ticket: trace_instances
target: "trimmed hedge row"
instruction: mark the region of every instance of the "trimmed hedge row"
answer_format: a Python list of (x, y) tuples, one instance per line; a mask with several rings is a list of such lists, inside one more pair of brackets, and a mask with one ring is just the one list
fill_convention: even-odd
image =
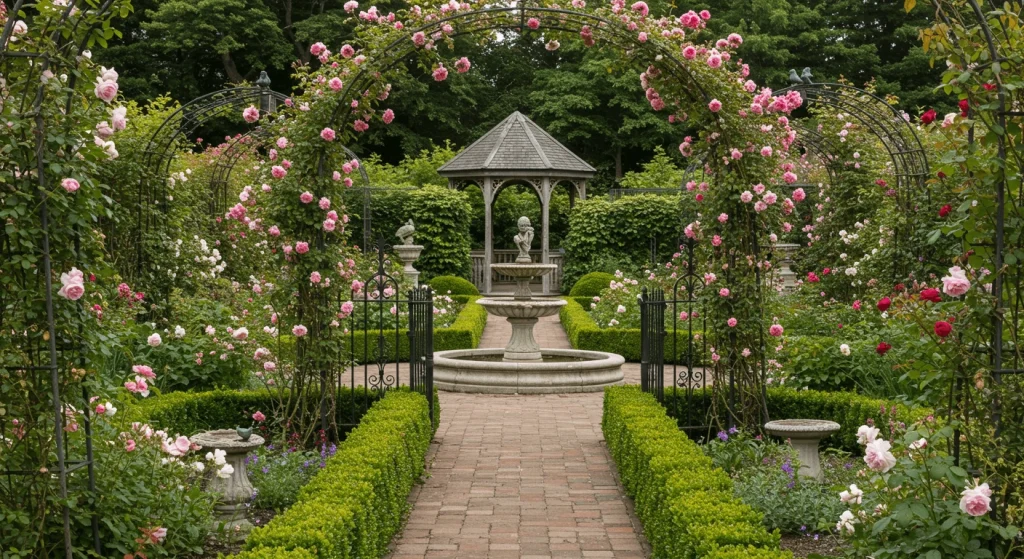
[(433, 435), (426, 399), (420, 394), (407, 391), (390, 391), (365, 414), (358, 427), (352, 431), (323, 469), (300, 491), (296, 503), (265, 526), (252, 531), (246, 542), (246, 550), (236, 556), (243, 559), (340, 559), (381, 557), (387, 552), (388, 544), (401, 527), (403, 517), (408, 508), (407, 496), (424, 471), (426, 453)]
[(615, 280), (615, 275), (604, 272), (591, 272), (582, 276), (573, 286), (569, 292), (569, 296), (574, 297), (588, 297), (599, 296), (603, 290), (608, 288), (611, 282)]
[[(232, 429), (239, 425), (245, 425), (251, 422), (251, 414), (259, 410), (270, 416), (278, 404), (278, 399), (270, 392), (262, 389), (241, 391), (235, 390), (217, 390), (202, 392), (172, 392), (140, 400), (126, 411), (130, 420), (144, 422), (170, 433), (178, 433), (189, 436), (202, 431), (214, 429)], [(350, 423), (352, 408), (366, 409), (381, 397), (380, 393), (371, 390), (339, 388), (337, 392), (336, 416), (338, 423)], [(320, 393), (312, 393), (298, 405), (303, 405), (315, 422), (319, 422)]]
[(714, 468), (711, 461), (694, 442), (687, 438), (652, 395), (644, 393), (636, 386), (608, 387), (605, 392), (602, 430), (626, 491), (634, 498), (637, 514), (643, 525), (655, 558), (726, 559), (753, 557), (760, 559), (792, 559), (792, 553), (778, 550), (780, 539), (778, 531), (770, 533), (764, 528), (762, 515), (736, 498), (733, 493), (732, 480), (720, 469)]
[(444, 294), (449, 294), (453, 296), (462, 295), (469, 296), (476, 295), (480, 295), (479, 290), (469, 281), (463, 278), (455, 276), (438, 276), (430, 280), (429, 284), (435, 293)]
[[(567, 304), (560, 309), (560, 319), (573, 348), (583, 350), (601, 351), (621, 354), (627, 361), (636, 362), (641, 361), (641, 338), (639, 329), (615, 328), (600, 328), (586, 309), (584, 303), (589, 304), (589, 298), (580, 298), (566, 297)], [(676, 348), (672, 343), (672, 332), (667, 333), (664, 343), (664, 353), (666, 363), (676, 362), (683, 363), (689, 348), (687, 338), (689, 331), (679, 330), (676, 334)], [(703, 344), (695, 342), (694, 349), (697, 353), (693, 365), (701, 365), (705, 359)], [(694, 330), (694, 335), (702, 332)]]
[[(462, 349), (473, 349), (478, 346), (487, 320), (487, 311), (476, 302), (479, 296), (452, 296), (452, 298), (463, 302), (464, 306), (451, 326), (444, 328), (435, 328), (433, 333), (434, 351)], [(376, 359), (379, 330), (358, 330), (343, 336), (348, 352), (346, 358), (362, 362), (364, 350), (371, 361)], [(396, 330), (390, 329), (384, 332), (385, 345), (383, 360), (395, 361), (395, 347), (398, 347), (398, 360), (408, 360), (410, 351), (410, 342), (406, 328)]]
[[(934, 411), (924, 408), (911, 408), (905, 405), (872, 398), (849, 392), (828, 392), (779, 387), (767, 389), (767, 404), (769, 416), (773, 419), (819, 419), (835, 421), (842, 427), (838, 432), (823, 440), (825, 447), (839, 448), (849, 452), (860, 453), (864, 450), (857, 444), (856, 431), (870, 417), (877, 422), (890, 415), (881, 413), (883, 407), (889, 410), (896, 406), (895, 420), (910, 424), (931, 415)], [(693, 400), (696, 417), (707, 417), (712, 408), (713, 388), (707, 387), (693, 391)], [(667, 409), (681, 417), (686, 413), (687, 397), (681, 391), (674, 396), (666, 390), (664, 404)], [(718, 418), (709, 418), (708, 424), (726, 424), (725, 416)]]

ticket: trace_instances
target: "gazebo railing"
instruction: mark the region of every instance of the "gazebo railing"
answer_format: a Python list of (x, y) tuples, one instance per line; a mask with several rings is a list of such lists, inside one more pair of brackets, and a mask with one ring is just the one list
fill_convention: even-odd
[[(486, 288), (486, 281), (487, 273), (491, 274), (492, 285), (500, 283), (514, 283), (514, 278), (490, 270), (486, 258), (485, 250), (475, 250), (471, 252), (472, 264), (472, 272), (471, 281), (482, 293)], [(564, 259), (563, 255), (556, 249), (549, 253), (549, 263), (557, 266), (556, 270), (550, 274), (550, 289), (552, 293), (560, 293)], [(514, 263), (518, 254), (518, 250), (512, 249), (494, 249), (492, 264), (509, 263)], [(542, 262), (542, 250), (531, 250), (530, 254), (535, 262)], [(539, 285), (542, 281), (538, 280), (534, 282)]]

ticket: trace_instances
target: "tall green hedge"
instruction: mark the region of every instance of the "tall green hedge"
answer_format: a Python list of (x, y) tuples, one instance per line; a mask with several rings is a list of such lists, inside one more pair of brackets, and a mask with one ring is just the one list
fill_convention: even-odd
[[(891, 413), (892, 407), (896, 408), (895, 420), (910, 424), (933, 414), (932, 410), (925, 408), (911, 408), (905, 405), (871, 398), (850, 392), (827, 392), (776, 387), (767, 390), (767, 406), (770, 419), (819, 419), (835, 421), (841, 426), (840, 430), (822, 442), (823, 446), (843, 449), (849, 452), (861, 453), (862, 449), (857, 443), (856, 430), (870, 418), (878, 422), (887, 421), (889, 414), (882, 415), (883, 407)], [(713, 387), (695, 390), (692, 397), (694, 417), (701, 418), (708, 424), (727, 424), (726, 417), (711, 417)], [(690, 401), (682, 391), (674, 395), (666, 390), (665, 395), (665, 407), (680, 418), (684, 416)]]
[[(641, 358), (641, 338), (639, 329), (621, 328), (600, 328), (583, 305), (589, 299), (567, 297), (568, 304), (560, 309), (560, 320), (566, 332), (572, 347), (576, 349), (608, 352), (620, 354), (629, 362), (639, 362)], [(676, 341), (673, 346), (673, 333), (669, 332), (664, 341), (664, 354), (666, 363), (684, 363), (690, 348), (687, 341), (690, 332), (681, 328), (675, 333)], [(703, 344), (695, 341), (693, 347), (695, 354), (694, 365), (702, 364), (707, 358)], [(692, 334), (701, 334), (701, 331), (695, 330)]]
[(779, 551), (780, 536), (778, 531), (770, 533), (764, 528), (761, 514), (738, 500), (733, 493), (732, 480), (720, 469), (714, 468), (711, 461), (694, 442), (687, 438), (652, 395), (641, 392), (637, 386), (608, 387), (605, 392), (602, 428), (610, 452), (617, 466), (624, 488), (635, 499), (636, 511), (656, 559), (684, 559), (756, 557), (760, 559), (791, 559), (792, 553)]
[(403, 516), (408, 510), (407, 496), (423, 473), (426, 453), (434, 432), (429, 420), (427, 401), (421, 394), (405, 391), (391, 391), (370, 409), (322, 470), (300, 491), (296, 504), (264, 526), (253, 531), (246, 540), (246, 550), (237, 556), (243, 559), (347, 559), (380, 557), (384, 555), (392, 538), (401, 528)]
[[(436, 276), (449, 275), (469, 277), (471, 272), (471, 261), (470, 254), (471, 242), (469, 226), (472, 216), (472, 209), (467, 195), (463, 192), (439, 186), (429, 185), (411, 190), (393, 189), (374, 189), (371, 198), (371, 224), (374, 237), (383, 236), (388, 242), (398, 243), (393, 233), (410, 218), (414, 221), (416, 232), (414, 242), (426, 247), (414, 266), (422, 273), (421, 281), (426, 281)], [(353, 231), (362, 231), (363, 217), (354, 215), (349, 228)], [(348, 203), (352, 212), (361, 211), (361, 199), (358, 203), (354, 200)]]
[(565, 257), (562, 286), (571, 286), (584, 274), (595, 271), (614, 272), (617, 268), (630, 273), (649, 265), (649, 238), (655, 236), (659, 243), (658, 253), (664, 261), (679, 248), (676, 244), (681, 233), (682, 197), (643, 194), (623, 197), (613, 202), (605, 198), (593, 198), (577, 203), (570, 215), (569, 232), (564, 241)]

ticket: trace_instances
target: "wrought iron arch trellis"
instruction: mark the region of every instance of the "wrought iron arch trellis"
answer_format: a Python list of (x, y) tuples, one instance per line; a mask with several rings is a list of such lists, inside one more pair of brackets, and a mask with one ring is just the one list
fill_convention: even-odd
[[(97, 22), (112, 10), (115, 0), (104, 0), (100, 2), (82, 2), (71, 0), (61, 10), (52, 32), (44, 30), (43, 35), (49, 35), (49, 43), (64, 56), (53, 57), (42, 51), (16, 51), (10, 49), (17, 17), (8, 17), (0, 34), (0, 75), (9, 75), (11, 66), (26, 60), (29, 69), (26, 84), (38, 84), (26, 87), (15, 111), (32, 116), (31, 138), (24, 139), (34, 145), (37, 210), (42, 231), (42, 235), (35, 288), (44, 290), (45, 319), (35, 316), (27, 320), (35, 323), (30, 330), (43, 333), (42, 344), (29, 342), (24, 349), (30, 363), (24, 366), (3, 366), (8, 370), (45, 374), (48, 378), (38, 377), (34, 379), (39, 387), (49, 384), (49, 397), (54, 419), (53, 448), (57, 467), (47, 461), (49, 467), (26, 470), (11, 470), (6, 464), (2, 474), (10, 488), (18, 486), (13, 480), (30, 476), (55, 477), (60, 502), (64, 555), (68, 559), (73, 555), (71, 510), (68, 477), (73, 472), (84, 468), (86, 475), (86, 491), (89, 496), (89, 522), (93, 551), (98, 555), (103, 554), (99, 533), (99, 517), (95, 508), (96, 489), (89, 394), (83, 384), (81, 396), (83, 402), (82, 421), (85, 438), (85, 458), (71, 459), (64, 432), (66, 417), (67, 394), (62, 393), (61, 378), (70, 375), (72, 365), (84, 366), (80, 348), (75, 340), (57, 331), (53, 295), (53, 272), (50, 239), (52, 223), (46, 194), (50, 188), (45, 168), (50, 162), (44, 160), (47, 124), (41, 107), (47, 96), (47, 80), (41, 78), (48, 72), (61, 73), (62, 63), (73, 59), (85, 50), (95, 28), (79, 29), (86, 15), (92, 15)], [(64, 97), (65, 113), (73, 111), (74, 89), (78, 80), (78, 73), (68, 70)], [(25, 6), (25, 0), (14, 0), (7, 14), (18, 14)], [(79, 16), (71, 29), (62, 29), (74, 13)], [(6, 418), (0, 417), (0, 439), (7, 424)], [(76, 233), (74, 249), (76, 253), (82, 250)], [(40, 509), (46, 511), (46, 504), (39, 504)], [(27, 173), (24, 180), (33, 180)], [(0, 532), (9, 526), (0, 525)], [(0, 307), (4, 306), (0, 295)]]

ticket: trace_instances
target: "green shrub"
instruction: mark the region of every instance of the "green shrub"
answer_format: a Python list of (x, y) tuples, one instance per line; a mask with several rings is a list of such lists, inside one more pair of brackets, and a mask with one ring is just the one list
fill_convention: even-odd
[(591, 297), (600, 295), (603, 290), (609, 287), (610, 283), (616, 279), (613, 274), (605, 272), (591, 272), (582, 276), (573, 286), (569, 293), (570, 297)]
[[(441, 275), (469, 276), (471, 272), (471, 241), (469, 229), (472, 216), (472, 208), (465, 192), (434, 185), (428, 185), (411, 190), (389, 189), (375, 189), (372, 194), (372, 226), (375, 237), (382, 234), (389, 242), (398, 242), (393, 233), (409, 219), (413, 219), (416, 229), (414, 242), (425, 247), (415, 266), (422, 274), (421, 279), (426, 280)], [(361, 231), (363, 226), (361, 216), (353, 215), (352, 223), (347, 227), (352, 231)]]
[[(750, 546), (766, 550), (778, 550), (780, 536), (778, 532), (769, 533), (763, 527), (761, 514), (739, 501), (733, 494), (732, 482), (721, 469), (714, 468), (711, 461), (694, 442), (687, 438), (652, 395), (641, 392), (637, 386), (609, 387), (605, 392), (602, 428), (610, 452), (617, 465), (624, 488), (635, 499), (636, 513), (641, 521), (655, 557), (700, 559), (729, 546)], [(765, 557), (790, 557), (778, 551)]]
[[(571, 298), (565, 298), (569, 303), (560, 309), (560, 319), (572, 346), (576, 349), (616, 353), (623, 356), (627, 361), (636, 362), (641, 361), (641, 345), (640, 328), (600, 328), (583, 306), (589, 302), (587, 298)], [(664, 341), (665, 362), (682, 364), (687, 361), (687, 355), (691, 348), (687, 340), (690, 331), (681, 329), (675, 332), (675, 343), (673, 343), (673, 332), (669, 331)], [(695, 340), (692, 348), (695, 353), (693, 365), (701, 365), (707, 357), (704, 343)], [(696, 330), (692, 334), (703, 334)]]
[(244, 559), (280, 557), (283, 551), (307, 550), (317, 559), (367, 558), (384, 556), (391, 538), (401, 529), (403, 516), (408, 509), (407, 496), (423, 472), (426, 454), (433, 432), (429, 419), (427, 401), (421, 394), (404, 391), (391, 391), (365, 414), (359, 425), (339, 447), (337, 453), (317, 475), (300, 491), (296, 504), (261, 528), (254, 530), (246, 541), (246, 550), (238, 556)]
[(743, 547), (741, 546), (727, 546), (727, 547), (716, 549), (707, 555), (705, 559), (788, 559), (794, 557), (791, 551), (781, 551), (756, 548), (752, 546)]
[[(773, 419), (819, 419), (835, 421), (841, 426), (838, 432), (823, 440), (823, 447), (838, 448), (851, 453), (862, 453), (862, 447), (856, 443), (856, 430), (870, 418), (879, 420), (883, 417), (882, 408), (890, 409), (896, 407), (896, 419), (909, 425), (932, 414), (932, 410), (924, 408), (911, 408), (905, 405), (866, 397), (850, 392), (827, 392), (776, 387), (767, 390), (767, 404), (769, 417)], [(710, 413), (714, 387), (693, 390), (692, 399), (694, 409), (691, 414), (700, 424), (703, 417), (706, 424), (727, 424), (726, 417), (712, 418)], [(674, 394), (666, 390), (664, 405), (676, 417), (683, 418), (688, 408), (686, 393), (680, 392)]]
[(633, 273), (649, 266), (649, 240), (652, 236), (658, 238), (658, 255), (671, 255), (679, 249), (677, 243), (682, 227), (680, 216), (683, 212), (683, 197), (678, 195), (666, 196), (644, 194), (623, 197), (613, 202), (605, 198), (593, 198), (578, 202), (570, 214), (569, 231), (563, 243), (565, 250), (565, 264), (563, 272), (563, 285), (571, 285), (584, 274), (596, 271), (613, 272), (618, 268), (625, 272)]
[(469, 296), (480, 295), (479, 290), (469, 281), (460, 277), (452, 276), (437, 276), (430, 280), (429, 284), (435, 293), (455, 295), (467, 295)]

